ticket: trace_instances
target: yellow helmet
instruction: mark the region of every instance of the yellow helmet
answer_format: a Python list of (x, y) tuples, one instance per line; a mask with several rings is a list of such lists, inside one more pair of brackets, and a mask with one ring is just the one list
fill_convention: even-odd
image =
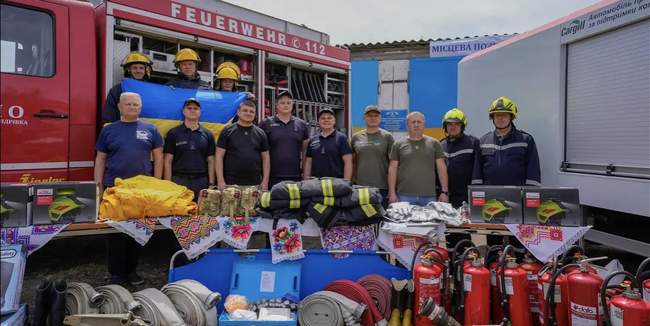
[(494, 113), (509, 113), (512, 115), (512, 119), (516, 119), (518, 111), (516, 103), (507, 97), (501, 96), (493, 101), (489, 110), (490, 119), (492, 119)]
[(131, 64), (136, 63), (138, 63), (146, 65), (152, 65), (152, 61), (144, 54), (138, 51), (132, 51), (125, 57), (121, 65), (122, 67), (126, 67)]
[(443, 117), (442, 124), (444, 130), (446, 122), (453, 121), (461, 122), (463, 124), (463, 128), (467, 128), (467, 119), (463, 111), (457, 108), (454, 108), (448, 111), (447, 111)]
[(201, 61), (201, 59), (199, 56), (193, 49), (187, 48), (183, 48), (177, 52), (174, 60), (174, 64), (179, 65), (177, 64), (183, 61), (195, 61), (198, 65)]
[(132, 51), (125, 57), (121, 65), (124, 70), (124, 77), (130, 77), (131, 75), (129, 68), (131, 64), (135, 64), (136, 63), (145, 65), (145, 69), (146, 73), (145, 79), (148, 79), (151, 73), (152, 61), (144, 54), (138, 51)]
[(217, 79), (228, 79), (239, 80), (239, 78), (241, 74), (240, 69), (238, 65), (232, 62), (226, 61), (218, 66), (215, 72), (217, 75)]

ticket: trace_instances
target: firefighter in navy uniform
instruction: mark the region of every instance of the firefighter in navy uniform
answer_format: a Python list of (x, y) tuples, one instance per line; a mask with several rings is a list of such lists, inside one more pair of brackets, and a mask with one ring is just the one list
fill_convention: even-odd
[(196, 89), (210, 89), (209, 84), (201, 79), (198, 73), (198, 66), (202, 60), (195, 51), (189, 48), (183, 48), (177, 52), (174, 60), (174, 64), (178, 70), (178, 76), (165, 84), (172, 87)]
[[(132, 78), (137, 80), (148, 81), (150, 77), (152, 65), (152, 61), (144, 54), (137, 51), (132, 51), (124, 59), (121, 65), (124, 70), (124, 78)], [(110, 123), (120, 120), (120, 112), (118, 108), (118, 102), (123, 91), (120, 82), (112, 87), (108, 92), (103, 113), (102, 114), (102, 124)]]
[(495, 126), (495, 130), (484, 135), (480, 140), (480, 150), (475, 153), (474, 169), (472, 179), (472, 184), (521, 186), (526, 185), (541, 186), (540, 167), (538, 153), (533, 137), (529, 134), (516, 128), (513, 123), (518, 113), (517, 106), (510, 98), (500, 97), (493, 101), (489, 110), (489, 116)]
[(442, 124), (446, 137), (441, 143), (447, 162), (447, 169), (449, 184), (449, 195), (450, 203), (456, 208), (460, 207), (464, 201), (467, 201), (467, 186), (471, 183), (475, 157), (475, 152), (479, 151), (479, 143), (478, 139), (470, 135), (464, 133), (467, 126), (467, 119), (463, 111), (457, 108), (454, 108), (445, 113)]

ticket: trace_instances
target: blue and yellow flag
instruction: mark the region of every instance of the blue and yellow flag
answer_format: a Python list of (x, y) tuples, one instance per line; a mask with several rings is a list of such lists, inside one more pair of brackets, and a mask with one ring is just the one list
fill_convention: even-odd
[(140, 94), (142, 101), (142, 110), (140, 114), (141, 119), (152, 123), (156, 126), (163, 138), (170, 129), (179, 125), (183, 119), (182, 109), (184, 101), (189, 98), (196, 98), (201, 104), (201, 114), (200, 121), (201, 125), (212, 132), (216, 139), (225, 125), (235, 116), (240, 103), (246, 99), (246, 93), (238, 92), (226, 92), (198, 89), (174, 88), (168, 86), (131, 79), (124, 79), (121, 83), (123, 92), (132, 92)]

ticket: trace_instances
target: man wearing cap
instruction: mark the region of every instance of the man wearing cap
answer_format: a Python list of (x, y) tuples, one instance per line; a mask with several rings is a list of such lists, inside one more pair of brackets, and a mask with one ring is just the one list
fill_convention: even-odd
[(169, 131), (166, 136), (164, 146), (164, 179), (186, 186), (193, 191), (195, 195), (194, 199), (197, 200), (200, 191), (215, 183), (215, 170), (214, 166), (215, 144), (214, 136), (211, 132), (199, 124), (199, 118), (201, 114), (200, 102), (194, 98), (189, 98), (184, 102), (182, 111), (184, 118), (183, 123)]
[(272, 117), (268, 117), (259, 124), (259, 127), (265, 131), (268, 139), (270, 148), (271, 166), (269, 188), (280, 181), (289, 180), (297, 181), (301, 180), (301, 165), (308, 142), (309, 138), (309, 129), (305, 121), (292, 115), (293, 97), (289, 91), (284, 91), (277, 95), (276, 108), (276, 115)]
[(306, 153), (303, 175), (306, 180), (311, 176), (318, 177), (329, 177), (342, 178), (346, 180), (351, 180), (353, 171), (353, 155), (347, 137), (342, 133), (335, 130), (336, 118), (332, 109), (327, 107), (318, 111), (318, 119), (320, 130), (318, 134), (311, 136)]
[(354, 180), (356, 184), (379, 188), (386, 206), (388, 199), (388, 182), (387, 180), (390, 150), (394, 142), (394, 139), (391, 133), (380, 128), (381, 118), (380, 111), (376, 105), (368, 105), (364, 111), (364, 118), (367, 128), (354, 134), (351, 139), (351, 147), (354, 153)]
[(246, 186), (257, 185), (264, 191), (268, 189), (270, 166), (269, 147), (266, 134), (263, 130), (253, 124), (256, 114), (256, 104), (250, 100), (244, 100), (240, 105), (237, 113), (239, 120), (222, 130), (217, 142), (216, 155), (216, 172), (218, 187), (222, 190), (228, 185), (242, 185)]
[(429, 201), (436, 201), (436, 171), (440, 180), (441, 192), (438, 200), (442, 202), (448, 202), (448, 182), (446, 165), (442, 148), (437, 140), (424, 134), (425, 118), (421, 112), (412, 112), (407, 115), (407, 124), (408, 134), (407, 138), (396, 141), (391, 150), (388, 181), (389, 187), (389, 202), (403, 201), (422, 206), (426, 205)]

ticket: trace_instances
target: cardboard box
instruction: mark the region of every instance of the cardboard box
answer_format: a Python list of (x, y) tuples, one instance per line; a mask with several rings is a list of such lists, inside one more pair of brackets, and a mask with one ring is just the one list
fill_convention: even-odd
[(32, 224), (36, 225), (78, 223), (95, 223), (98, 213), (98, 185), (94, 182), (60, 182), (58, 183), (51, 183), (33, 184)]
[(0, 247), (0, 273), (1, 281), (0, 314), (4, 315), (15, 312), (19, 309), (20, 305), (21, 294), (26, 260), (27, 256), (25, 248), (21, 245), (4, 245)]
[(470, 209), (470, 220), (474, 223), (514, 224), (521, 224), (523, 220), (521, 187), (513, 186), (469, 186), (468, 190)]
[(523, 187), (524, 213), (524, 224), (556, 225), (561, 226), (581, 226), (583, 223), (582, 209), (580, 205), (578, 189), (574, 188), (550, 187)]
[[(269, 261), (259, 261), (248, 259), (236, 261), (233, 265), (229, 294), (237, 294), (245, 296), (249, 302), (255, 301), (261, 299), (271, 299), (280, 298), (287, 294), (291, 294), (295, 297), (299, 297), (301, 278), (301, 264), (298, 262), (284, 262), (280, 264), (273, 264)], [(289, 321), (230, 320), (228, 313), (224, 311), (219, 318), (219, 325), (224, 326), (230, 325), (243, 326), (256, 326), (263, 325), (286, 326), (293, 326), (297, 325), (298, 315), (292, 313)]]
[(30, 198), (30, 187), (26, 184), (14, 184), (2, 183), (0, 186), (0, 227), (4, 228), (11, 227), (22, 227), (30, 225), (31, 213), (32, 206)]

